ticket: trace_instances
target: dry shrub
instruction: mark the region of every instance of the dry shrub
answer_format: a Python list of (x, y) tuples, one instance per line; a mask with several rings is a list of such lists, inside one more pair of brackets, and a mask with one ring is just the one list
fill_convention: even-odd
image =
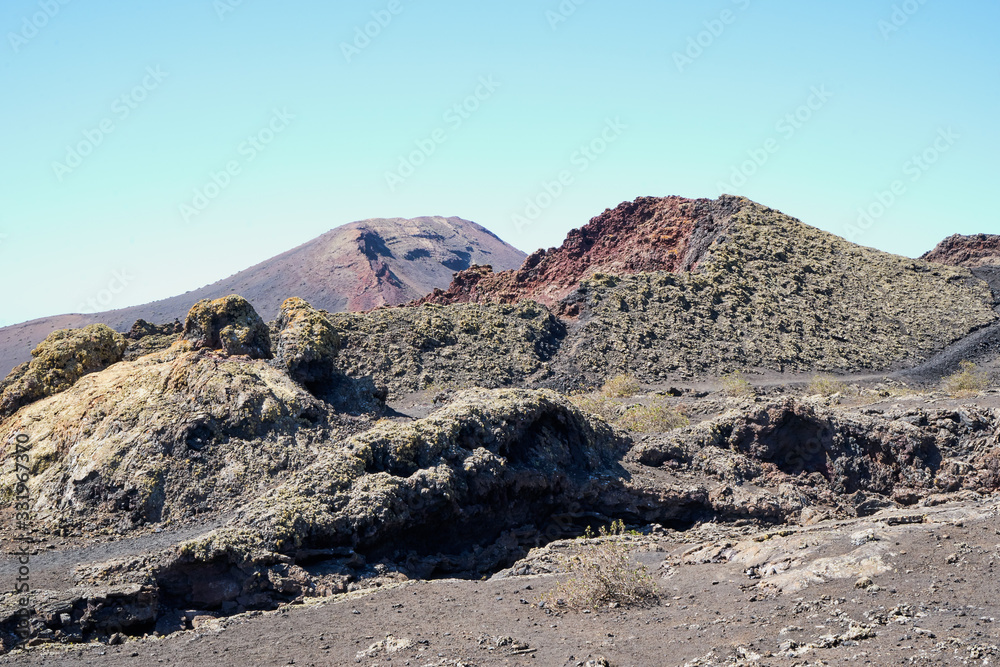
[(727, 396), (737, 398), (754, 396), (756, 392), (752, 385), (745, 377), (742, 371), (736, 371), (722, 377), (722, 390)]
[(594, 608), (616, 604), (623, 607), (636, 606), (654, 603), (659, 597), (659, 592), (654, 580), (645, 566), (633, 562), (630, 556), (628, 544), (619, 538), (626, 532), (623, 524), (620, 520), (612, 524), (611, 530), (601, 527), (599, 543), (586, 545), (580, 553), (567, 559), (566, 565), (573, 576), (558, 586), (545, 599), (551, 604), (577, 609)]
[(975, 363), (965, 360), (960, 363), (961, 370), (944, 379), (944, 389), (947, 393), (955, 395), (970, 395), (979, 393), (989, 387), (988, 375), (984, 372), (980, 371)]
[(847, 392), (848, 388), (846, 384), (829, 376), (818, 375), (813, 377), (806, 391), (811, 395), (831, 396), (837, 394), (843, 394)]
[(627, 430), (644, 433), (655, 432), (663, 432), (688, 426), (690, 421), (684, 414), (677, 409), (663, 403), (657, 403), (650, 405), (637, 405), (628, 409), (622, 417), (617, 420), (616, 425)]
[(612, 423), (618, 418), (620, 409), (623, 404), (619, 401), (614, 401), (600, 395), (590, 394), (577, 394), (568, 397), (571, 402), (584, 412), (598, 415), (606, 421)]
[(600, 390), (601, 395), (605, 397), (626, 398), (633, 396), (641, 392), (640, 382), (633, 375), (627, 374), (623, 374), (607, 380)]

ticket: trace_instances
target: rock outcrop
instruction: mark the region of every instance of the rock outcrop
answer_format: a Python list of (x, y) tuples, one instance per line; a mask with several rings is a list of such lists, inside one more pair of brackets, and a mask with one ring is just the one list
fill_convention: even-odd
[[(274, 489), (257, 488), (258, 496), (243, 503), (229, 525), (159, 553), (79, 569), (77, 589), (45, 598), (44, 610), (67, 609), (66, 631), (87, 638), (114, 630), (106, 621), (83, 628), (85, 599), (112, 600), (148, 627), (149, 600), (159, 601), (156, 613), (166, 629), (172, 610), (198, 609), (227, 614), (365, 586), (364, 582), (490, 573), (513, 562), (529, 549), (618, 518), (634, 524), (657, 523), (681, 530), (699, 522), (810, 523), (817, 516), (844, 518), (871, 515), (883, 509), (939, 503), (944, 494), (963, 492), (979, 498), (1000, 488), (1000, 411), (973, 407), (946, 409), (838, 410), (796, 401), (746, 404), (704, 424), (630, 441), (598, 419), (584, 415), (562, 396), (547, 391), (474, 390), (458, 394), (452, 403), (427, 418), (409, 423), (380, 422), (369, 430), (321, 449), (311, 461)], [(6, 607), (0, 610), (0, 629), (6, 629), (11, 617)], [(38, 618), (39, 634), (45, 627), (50, 615)], [(110, 586), (107, 596), (94, 591)]]
[(226, 356), (246, 355), (253, 359), (267, 359), (272, 357), (269, 331), (267, 326), (248, 301), (237, 295), (231, 295), (220, 299), (199, 301), (192, 307), (187, 316), (181, 336), (181, 340), (187, 342), (190, 349), (206, 349), (221, 350)]
[(552, 374), (549, 365), (565, 334), (565, 326), (546, 308), (532, 301), (523, 301), (517, 304), (460, 304), (444, 307), (435, 305), (381, 309), (362, 314), (338, 313), (329, 316), (342, 342), (337, 364), (340, 371), (353, 378), (371, 377), (394, 396), (435, 387), (441, 389), (451, 388), (523, 386), (532, 378), (544, 378)]
[(125, 336), (128, 341), (128, 346), (123, 356), (124, 360), (134, 360), (140, 357), (167, 349), (180, 338), (183, 330), (183, 326), (178, 319), (172, 323), (161, 325), (152, 324), (140, 318), (134, 323), (129, 331)]
[(32, 353), (32, 360), (16, 368), (0, 385), (0, 421), (26, 405), (70, 388), (83, 376), (103, 369), (121, 360), (128, 343), (122, 335), (103, 325), (91, 325), (80, 329), (59, 330), (49, 335)]
[(290, 298), (284, 302), (276, 322), (276, 356), (284, 365), (293, 379), (307, 386), (323, 385), (332, 381), (336, 374), (334, 365), (341, 343), (340, 337), (326, 314), (314, 309), (304, 299)]
[[(37, 526), (51, 532), (84, 528), (89, 532), (113, 530), (129, 531), (138, 526), (167, 521), (180, 521), (208, 511), (222, 511), (255, 497), (312, 462), (330, 438), (342, 437), (370, 425), (370, 417), (346, 417), (315, 397), (269, 363), (244, 356), (226, 357), (208, 349), (186, 352), (176, 347), (129, 362), (124, 361), (87, 376), (65, 391), (28, 405), (0, 425), (4, 461), (13, 456), (15, 434), (26, 434), (31, 444), (29, 493)], [(16, 481), (13, 466), (5, 466), (0, 479), (0, 497), (5, 502), (15, 494)]]
[(992, 234), (961, 235), (956, 234), (947, 238), (931, 251), (922, 256), (921, 259), (932, 262), (968, 268), (991, 267), (1000, 267), (1000, 235)]

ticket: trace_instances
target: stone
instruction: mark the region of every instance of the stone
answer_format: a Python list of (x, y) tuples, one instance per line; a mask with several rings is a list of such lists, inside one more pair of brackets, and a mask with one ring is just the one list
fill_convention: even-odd
[(31, 361), (16, 368), (0, 385), (0, 419), (7, 417), (26, 405), (69, 389), (83, 376), (101, 370), (120, 361), (127, 346), (127, 340), (120, 334), (100, 323), (79, 329), (56, 330), (33, 350)]
[(277, 322), (278, 333), (276, 351), (276, 356), (286, 367), (290, 376), (307, 387), (328, 383), (335, 377), (334, 363), (342, 340), (336, 330), (325, 314), (313, 308), (305, 301), (299, 298), (290, 298), (283, 303)]
[(272, 358), (270, 337), (267, 326), (248, 301), (237, 295), (231, 295), (220, 299), (200, 301), (193, 306), (187, 316), (181, 336), (181, 340), (189, 343), (189, 349), (202, 349), (220, 350), (227, 356), (246, 355), (253, 359), (268, 359)]

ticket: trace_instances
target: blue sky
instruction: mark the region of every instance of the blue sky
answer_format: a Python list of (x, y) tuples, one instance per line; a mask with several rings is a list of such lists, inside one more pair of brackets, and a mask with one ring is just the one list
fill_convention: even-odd
[(372, 217), (456, 215), (479, 222), (524, 251), (558, 245), (567, 231), (625, 200), (644, 195), (716, 196), (722, 191), (741, 194), (860, 243), (914, 257), (952, 233), (1000, 232), (996, 191), (1000, 98), (1000, 5), (993, 1), (845, 0), (836, 4), (718, 0), (712, 2), (560, 0), (451, 1), (367, 0), (358, 2), (199, 0), (110, 2), (106, 0), (7, 0), (0, 11), (2, 91), (0, 149), (0, 325), (81, 308), (113, 282), (118, 288), (110, 309), (170, 296), (217, 280), (350, 221)]

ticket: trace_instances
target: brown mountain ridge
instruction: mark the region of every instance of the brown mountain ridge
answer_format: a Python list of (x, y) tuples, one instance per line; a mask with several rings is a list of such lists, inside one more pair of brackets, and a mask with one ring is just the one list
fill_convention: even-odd
[(282, 302), (290, 296), (299, 296), (315, 306), (331, 312), (364, 311), (381, 306), (405, 303), (449, 284), (454, 273), (476, 264), (488, 264), (501, 270), (519, 267), (526, 255), (476, 223), (456, 217), (435, 217), (372, 219), (342, 225), (306, 243), (220, 281), (180, 295), (146, 304), (101, 313), (58, 315), (0, 328), (0, 377), (30, 358), (30, 351), (53, 331), (99, 323), (124, 332), (138, 319), (161, 323), (182, 320), (194, 303), (203, 299), (217, 299), (233, 293), (243, 295), (266, 321), (277, 316)]

